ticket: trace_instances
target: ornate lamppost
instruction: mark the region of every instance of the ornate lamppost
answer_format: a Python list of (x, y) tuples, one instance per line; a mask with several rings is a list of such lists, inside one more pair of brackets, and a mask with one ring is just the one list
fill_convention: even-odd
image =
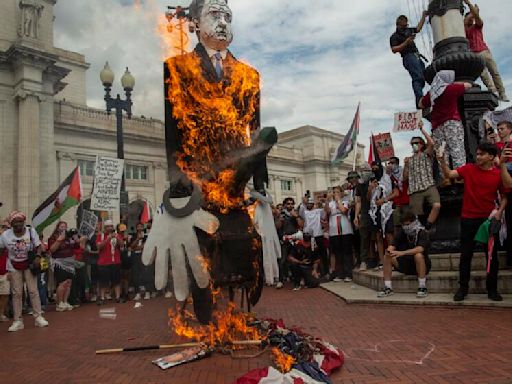
[[(116, 111), (117, 133), (117, 157), (120, 159), (124, 159), (124, 151), (123, 128), (122, 124), (123, 120), (123, 111), (127, 112), (126, 113), (129, 120), (132, 116), (132, 107), (133, 103), (131, 99), (131, 94), (135, 84), (135, 78), (132, 76), (127, 67), (125, 72), (121, 79), (121, 83), (126, 95), (126, 99), (122, 100), (118, 93), (116, 98), (113, 98), (110, 93), (115, 76), (113, 72), (110, 68), (108, 62), (107, 62), (100, 74), (100, 78), (105, 90), (105, 95), (104, 99), (106, 103), (106, 109), (109, 115), (114, 108)], [(123, 172), (121, 187), (120, 204), (120, 212), (121, 222), (126, 222), (127, 218), (128, 204), (128, 195), (126, 191), (125, 176)]]

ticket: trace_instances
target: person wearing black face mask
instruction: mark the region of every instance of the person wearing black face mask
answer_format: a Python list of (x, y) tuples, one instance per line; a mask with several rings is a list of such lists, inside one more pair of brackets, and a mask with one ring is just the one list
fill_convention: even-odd
[(427, 230), (431, 229), (435, 223), (439, 215), (441, 207), (441, 202), (439, 193), (434, 181), (433, 166), (434, 141), (425, 130), (422, 122), (420, 122), (420, 129), (426, 140), (420, 137), (414, 137), (410, 140), (413, 152), (413, 156), (405, 159), (404, 174), (404, 180), (409, 183), (410, 206), (414, 214), (418, 216), (423, 214), (423, 205), (426, 200), (432, 208), (427, 219), (425, 226)]
[(424, 73), (425, 67), (420, 54), (414, 42), (416, 34), (421, 32), (428, 15), (428, 11), (424, 11), (421, 19), (416, 28), (409, 28), (407, 16), (403, 15), (399, 16), (396, 21), (396, 31), (390, 38), (390, 43), (391, 49), (394, 54), (399, 53), (401, 54), (404, 68), (409, 72), (412, 80), (412, 85), (416, 100), (416, 106), (423, 95), (423, 88), (425, 85)]

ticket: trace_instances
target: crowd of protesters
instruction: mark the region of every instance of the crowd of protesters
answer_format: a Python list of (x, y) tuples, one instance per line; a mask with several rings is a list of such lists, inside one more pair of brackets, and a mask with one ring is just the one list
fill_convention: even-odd
[[(151, 222), (144, 224), (140, 223), (128, 233), (126, 224), (119, 224), (116, 228), (111, 220), (99, 221), (95, 232), (91, 238), (80, 236), (77, 230), (68, 228), (68, 222), (58, 221), (46, 244), (42, 235), (26, 223), (26, 215), (20, 212), (14, 211), (2, 222), (0, 232), (0, 321), (4, 322), (12, 318), (13, 322), (9, 329), (10, 333), (24, 329), (23, 314), (32, 315), (38, 328), (50, 325), (43, 315), (49, 303), (55, 304), (55, 311), (60, 312), (71, 311), (86, 303), (104, 304), (110, 300), (120, 303), (130, 300), (150, 299), (158, 294), (154, 284), (154, 267), (143, 265), (141, 258), (142, 250), (151, 226)], [(165, 297), (171, 297), (170, 289), (164, 293)]]

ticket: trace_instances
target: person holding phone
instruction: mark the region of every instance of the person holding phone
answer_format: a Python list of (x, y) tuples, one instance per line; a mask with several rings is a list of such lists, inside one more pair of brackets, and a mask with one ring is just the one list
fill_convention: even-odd
[(131, 252), (131, 256), (133, 265), (132, 272), (132, 278), (136, 291), (136, 295), (134, 300), (139, 301), (143, 296), (145, 300), (150, 299), (150, 296), (152, 276), (151, 266), (145, 266), (142, 261), (142, 254), (147, 238), (144, 228), (144, 224), (138, 223), (136, 227), (136, 232), (131, 237), (129, 241), (129, 249)]

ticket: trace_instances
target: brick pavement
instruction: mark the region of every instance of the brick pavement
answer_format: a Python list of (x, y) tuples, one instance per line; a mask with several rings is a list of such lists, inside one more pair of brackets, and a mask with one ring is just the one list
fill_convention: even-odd
[[(320, 289), (293, 292), (288, 289), (278, 290), (266, 288), (262, 300), (256, 308), (259, 317), (283, 318), (288, 326), (299, 326), (305, 331), (321, 337), (341, 347), (347, 354), (346, 363), (342, 370), (332, 376), (334, 383), (512, 383), (512, 310), (457, 309), (392, 306), (348, 305), (334, 295)], [(179, 342), (178, 338), (171, 334), (167, 325), (167, 308), (174, 301), (161, 298), (145, 302), (142, 309), (133, 309), (133, 302), (116, 306), (118, 315), (116, 320), (99, 319), (97, 305), (86, 305), (74, 311), (65, 313), (47, 312), (50, 328), (35, 329), (31, 318), (25, 318), (25, 330), (12, 334), (7, 333), (8, 323), (0, 324), (1, 358), (0, 383), (133, 383), (175, 383), (179, 384), (232, 383), (236, 378), (249, 370), (267, 365), (269, 361), (267, 355), (253, 360), (234, 360), (227, 356), (215, 355), (211, 358), (163, 371), (150, 363), (152, 359), (165, 355), (167, 351), (152, 351), (103, 356), (95, 356), (95, 349), (114, 347)]]

